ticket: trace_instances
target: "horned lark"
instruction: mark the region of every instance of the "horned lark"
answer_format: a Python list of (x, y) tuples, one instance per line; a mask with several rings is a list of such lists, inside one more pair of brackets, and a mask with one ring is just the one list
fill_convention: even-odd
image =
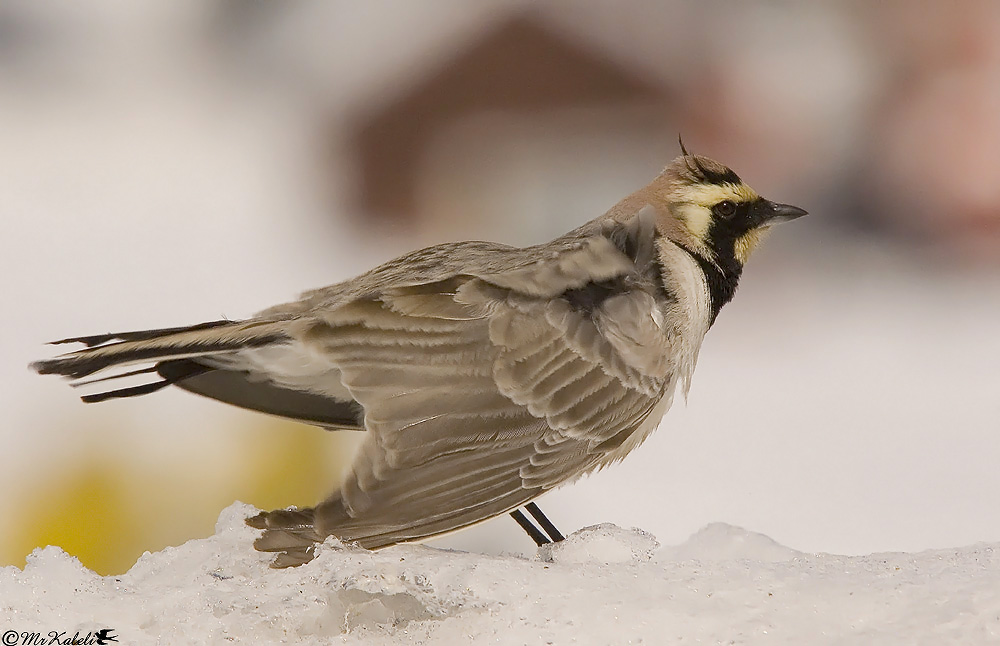
[[(688, 390), (703, 337), (734, 293), (747, 259), (772, 224), (806, 215), (803, 209), (763, 199), (725, 165), (684, 152), (647, 186), (626, 197), (605, 214), (548, 243), (521, 249), (487, 242), (447, 243), (412, 252), (347, 281), (306, 293), (300, 300), (273, 307), (245, 321), (222, 320), (186, 327), (71, 338), (55, 343), (82, 343), (87, 348), (32, 364), (34, 369), (79, 380), (115, 367), (147, 365), (95, 381), (148, 373), (158, 381), (82, 397), (88, 402), (145, 394), (170, 385), (231, 404), (335, 430), (363, 430), (368, 434), (340, 488), (314, 508), (275, 510), (247, 520), (264, 531), (255, 546), (276, 554), (274, 566), (298, 565), (312, 559), (314, 544), (332, 535), (371, 549), (454, 531), (511, 510), (522, 525), (532, 525), (517, 509), (525, 504), (553, 540), (562, 538), (531, 501), (547, 491), (621, 459), (655, 430), (678, 389)], [(533, 526), (528, 530), (539, 543), (548, 539)]]

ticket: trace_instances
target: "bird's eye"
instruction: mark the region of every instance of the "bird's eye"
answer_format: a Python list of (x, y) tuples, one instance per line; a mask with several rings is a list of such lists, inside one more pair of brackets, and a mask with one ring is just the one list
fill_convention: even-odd
[(735, 214), (736, 210), (736, 204), (732, 201), (726, 200), (716, 204), (712, 209), (715, 215), (722, 218), (728, 218)]

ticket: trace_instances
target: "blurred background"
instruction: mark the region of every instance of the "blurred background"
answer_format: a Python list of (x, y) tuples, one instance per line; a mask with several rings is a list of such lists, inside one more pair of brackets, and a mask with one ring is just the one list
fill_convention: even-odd
[[(908, 3), (666, 0), (643, 2), (405, 0), (361, 2), (221, 0), (5, 0), (0, 6), (0, 260), (4, 306), (0, 342), (0, 564), (20, 564), (33, 547), (56, 543), (102, 573), (123, 572), (144, 552), (212, 533), (219, 510), (238, 499), (264, 508), (315, 503), (334, 487), (359, 435), (327, 433), (234, 409), (178, 391), (87, 407), (63, 382), (29, 373), (27, 363), (56, 352), (42, 343), (69, 336), (239, 318), (428, 243), (471, 238), (526, 245), (546, 240), (600, 214), (678, 155), (677, 133), (692, 151), (720, 159), (766, 196), (808, 208), (810, 217), (779, 228), (750, 264), (738, 295), (708, 336), (687, 405), (680, 399), (655, 435), (623, 464), (547, 495), (541, 505), (564, 532), (600, 522), (643, 527), (665, 543), (678, 543), (710, 521), (738, 524), (800, 550), (850, 553), (947, 547), (1000, 538), (1000, 162), (1000, 2), (972, 0)], [(476, 551), (533, 553), (532, 545), (509, 518), (502, 517), (434, 544)]]

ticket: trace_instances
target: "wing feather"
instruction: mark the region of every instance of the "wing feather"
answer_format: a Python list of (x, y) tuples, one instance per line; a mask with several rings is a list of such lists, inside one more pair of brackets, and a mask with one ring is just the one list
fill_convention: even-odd
[[(430, 283), (395, 287), (322, 313), (304, 338), (339, 368), (343, 384), (363, 408), (369, 433), (339, 491), (315, 509), (316, 531), (375, 547), (450, 531), (505, 512), (595, 467), (642, 426), (671, 383), (670, 366), (646, 356), (662, 350), (662, 317), (643, 268), (636, 267), (635, 258), (654, 255), (630, 238), (632, 258), (607, 237), (597, 236), (568, 243), (561, 251), (501, 273), (471, 272)], [(602, 284), (576, 300), (560, 296), (598, 282)], [(266, 542), (272, 549), (281, 549), (277, 538)], [(281, 531), (280, 521), (265, 526)]]

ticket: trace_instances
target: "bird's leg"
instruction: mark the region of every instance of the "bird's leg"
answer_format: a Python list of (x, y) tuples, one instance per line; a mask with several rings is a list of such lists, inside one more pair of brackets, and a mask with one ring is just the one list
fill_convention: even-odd
[(564, 537), (550, 520), (546, 517), (538, 506), (534, 502), (530, 502), (525, 507), (551, 539), (552, 542), (559, 542), (564, 540)]
[(518, 509), (510, 512), (511, 516), (518, 524), (539, 547), (551, 542), (539, 529), (535, 527), (533, 523)]

